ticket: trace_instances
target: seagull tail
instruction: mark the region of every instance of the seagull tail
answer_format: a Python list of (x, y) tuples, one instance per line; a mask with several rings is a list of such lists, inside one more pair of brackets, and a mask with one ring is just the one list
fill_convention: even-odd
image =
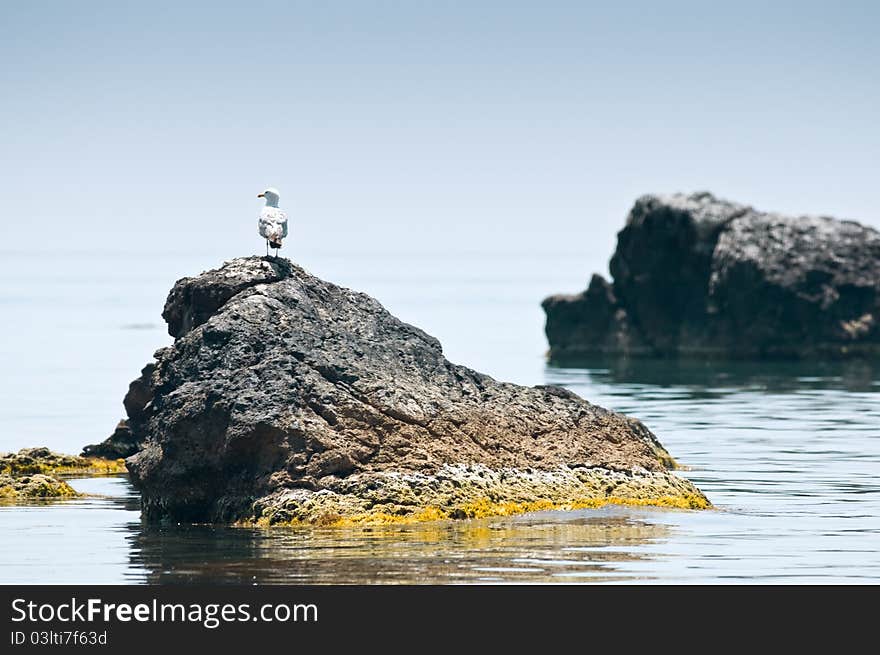
[(275, 249), (279, 249), (283, 246), (282, 245), (281, 239), (277, 239), (273, 240), (270, 240), (269, 244), (271, 248)]

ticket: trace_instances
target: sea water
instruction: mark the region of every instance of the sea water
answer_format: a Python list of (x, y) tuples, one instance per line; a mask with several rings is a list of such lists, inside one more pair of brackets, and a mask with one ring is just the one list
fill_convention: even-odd
[[(465, 521), (353, 528), (255, 529), (177, 525), (150, 526), (140, 521), (137, 495), (124, 476), (70, 481), (88, 498), (0, 505), (0, 583), (176, 583), (185, 582), (452, 583), (471, 582), (818, 583), (879, 582), (880, 572), (880, 366), (856, 362), (829, 363), (600, 360), (581, 362), (579, 368), (557, 368), (546, 364), (540, 300), (549, 293), (581, 291), (593, 271), (605, 267), (601, 251), (574, 250), (548, 253), (426, 252), (320, 252), (294, 257), (318, 276), (375, 295), (390, 311), (439, 338), (451, 360), (519, 384), (561, 384), (594, 403), (642, 418), (716, 507), (709, 511), (616, 507)], [(79, 251), (36, 254), (12, 249), (0, 257), (0, 366), (0, 452), (39, 445), (70, 453), (107, 436), (123, 413), (121, 402), (128, 385), (157, 348), (171, 343), (159, 314), (173, 280), (219, 264), (219, 253)]]

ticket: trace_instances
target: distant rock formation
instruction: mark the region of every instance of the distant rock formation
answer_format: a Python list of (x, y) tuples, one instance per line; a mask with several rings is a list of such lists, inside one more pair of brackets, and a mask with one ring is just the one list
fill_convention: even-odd
[(445, 360), (438, 340), (390, 315), (375, 299), (319, 279), (286, 260), (250, 257), (234, 260), (217, 269), (175, 283), (163, 312), (175, 344), (158, 352), (126, 394), (127, 422), (110, 438), (139, 450), (126, 461), (147, 519), (275, 524), (403, 521), (478, 516), (565, 507), (590, 507), (609, 502), (701, 508), (709, 505), (704, 495), (688, 481), (668, 472), (674, 462), (650, 431), (637, 420), (600, 408), (559, 387), (525, 387), (504, 383)]
[(102, 442), (85, 446), (82, 451), (82, 455), (88, 457), (113, 458), (126, 458), (136, 453), (142, 445), (136, 441), (129, 427), (128, 419), (120, 420), (111, 436)]
[(718, 199), (707, 192), (687, 195), (639, 197), (631, 211), (610, 262), (613, 284), (594, 274), (586, 291), (578, 295), (555, 295), (543, 300), (551, 360), (563, 363), (594, 354), (669, 356), (686, 355), (743, 358), (830, 358), (880, 355), (880, 232), (855, 222), (815, 216), (792, 217), (759, 212), (749, 207)]

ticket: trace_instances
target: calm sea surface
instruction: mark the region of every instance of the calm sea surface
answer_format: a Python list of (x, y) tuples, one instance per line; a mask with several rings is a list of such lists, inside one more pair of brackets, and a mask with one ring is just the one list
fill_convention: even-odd
[[(201, 526), (146, 526), (140, 522), (137, 496), (124, 477), (72, 480), (73, 487), (93, 495), (85, 499), (0, 506), (0, 583), (230, 582), (453, 583), (463, 582), (828, 583), (880, 582), (880, 365), (634, 361), (589, 361), (580, 368), (547, 367), (539, 301), (549, 293), (582, 289), (592, 271), (604, 269), (605, 243), (594, 252), (540, 253), (320, 253), (298, 259), (315, 274), (374, 295), (394, 313), (440, 338), (449, 359), (520, 384), (562, 384), (593, 402), (634, 415), (651, 428), (718, 508), (706, 512), (614, 507), (572, 512), (546, 512), (512, 518), (371, 528), (250, 530)], [(73, 252), (35, 256), (17, 251), (0, 253), (0, 452), (39, 444), (70, 453), (107, 436), (122, 413), (121, 401), (127, 386), (155, 349), (169, 343), (160, 315), (166, 292), (175, 279), (217, 265), (224, 254)]]

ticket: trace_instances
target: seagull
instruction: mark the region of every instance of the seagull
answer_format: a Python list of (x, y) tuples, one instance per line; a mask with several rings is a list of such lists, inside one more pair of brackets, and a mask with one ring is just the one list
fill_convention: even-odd
[(282, 246), (282, 240), (288, 236), (287, 214), (278, 208), (279, 196), (277, 189), (270, 187), (256, 196), (260, 198), (265, 198), (266, 204), (261, 211), (258, 220), (259, 234), (266, 239), (267, 248), (266, 253), (268, 258), (270, 247), (276, 250), (275, 255), (277, 259), (278, 251)]

